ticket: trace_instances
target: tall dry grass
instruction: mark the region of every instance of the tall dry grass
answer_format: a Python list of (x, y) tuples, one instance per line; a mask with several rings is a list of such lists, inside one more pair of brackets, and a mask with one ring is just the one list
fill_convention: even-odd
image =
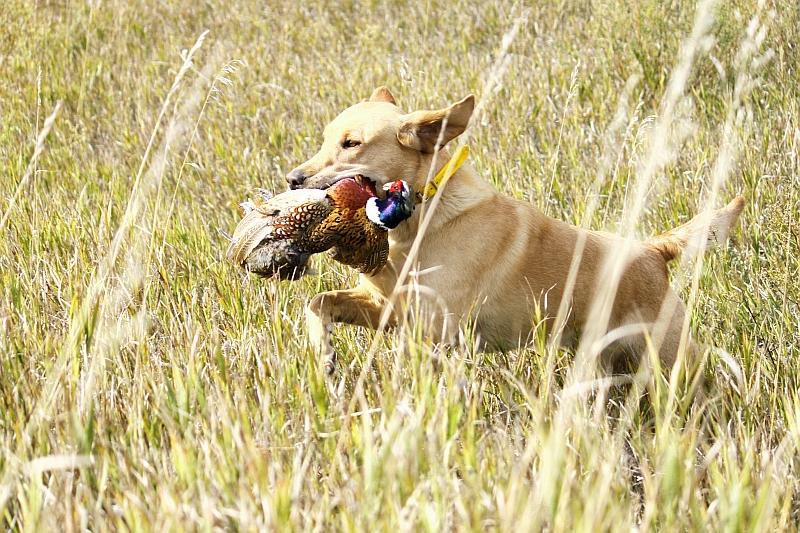
[[(795, 528), (798, 518), (797, 448), (800, 443), (798, 283), (798, 143), (800, 137), (796, 43), (800, 14), (792, 3), (751, 1), (539, 3), (268, 3), (71, 2), (59, 4), (10, 0), (0, 8), (0, 269), (0, 520), (9, 529), (427, 529), (580, 530), (679, 529), (775, 530)], [(440, 358), (414, 324), (382, 336), (342, 327), (335, 333), (342, 371), (327, 382), (303, 334), (303, 303), (319, 291), (354, 283), (355, 274), (322, 258), (316, 275), (293, 284), (249, 280), (223, 261), (224, 236), (237, 219), (236, 204), (250, 187), (284, 188), (281, 175), (315, 151), (323, 124), (381, 83), (390, 86), (406, 109), (441, 105), (474, 91), (481, 102), (467, 137), (477, 169), (501, 190), (578, 225), (640, 237), (671, 227), (741, 191), (749, 201), (733, 245), (676, 269), (675, 280), (690, 308), (687, 325), (704, 345), (709, 396), (703, 404), (690, 403), (686, 376), (644, 376), (624, 395), (598, 377), (591, 362), (605, 329), (590, 330), (577, 354), (561, 350), (539, 326), (531, 349), (479, 354), (468, 322), (455, 352)], [(399, 301), (424, 288), (411, 276), (398, 289)], [(599, 298), (598, 325), (608, 310), (608, 294)], [(609, 288), (621, 270), (619, 263), (609, 265)]]

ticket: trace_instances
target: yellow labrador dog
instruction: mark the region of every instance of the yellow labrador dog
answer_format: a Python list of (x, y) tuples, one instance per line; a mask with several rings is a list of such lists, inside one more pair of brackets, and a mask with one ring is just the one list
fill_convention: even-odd
[[(622, 247), (622, 238), (608, 234), (584, 231), (543, 214), (533, 205), (500, 194), (467, 163), (454, 174), (443, 190), (415, 256), (414, 271), (423, 303), (408, 318), (422, 321), (430, 338), (438, 342), (453, 343), (464, 320), (470, 318), (482, 346), (488, 349), (510, 349), (530, 342), (537, 309), (552, 326), (558, 313), (579, 235), (583, 250), (564, 320), (558, 322), (561, 339), (575, 341), (579, 333), (589, 328), (594, 296), (608, 279), (603, 270), (604, 261)], [(326, 127), (320, 152), (286, 175), (291, 188), (325, 188), (343, 177), (360, 173), (376, 182), (377, 188), (396, 179), (408, 180), (416, 191), (422, 191), (430, 174), (450, 159), (444, 146), (466, 130), (474, 108), (473, 95), (442, 109), (403, 113), (386, 87), (379, 87), (368, 100), (347, 108)], [(662, 364), (671, 367), (679, 348), (685, 309), (668, 283), (667, 266), (701, 231), (710, 243), (723, 242), (745, 205), (740, 196), (727, 206), (646, 242), (636, 243), (627, 257), (603, 332), (633, 324), (662, 324), (659, 351)], [(375, 275), (361, 277), (357, 288), (320, 293), (307, 306), (309, 334), (330, 372), (336, 359), (330, 339), (334, 322), (376, 328), (420, 227), (420, 210), (390, 233), (390, 256), (386, 267)], [(644, 336), (630, 335), (621, 342), (629, 353), (643, 350)], [(397, 324), (397, 306), (392, 306), (387, 326)]]

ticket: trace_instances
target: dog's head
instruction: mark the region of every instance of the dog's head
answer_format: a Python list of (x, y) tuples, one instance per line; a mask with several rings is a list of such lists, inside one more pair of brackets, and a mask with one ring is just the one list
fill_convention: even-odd
[(466, 128), (474, 108), (474, 97), (471, 95), (445, 108), (404, 113), (396, 104), (395, 99), (386, 87), (378, 87), (368, 101), (356, 104), (346, 109), (325, 128), (323, 144), (316, 155), (290, 172), (286, 178), (291, 188), (326, 188), (344, 177), (360, 174), (374, 181), (379, 191), (386, 184), (401, 178), (410, 181), (415, 188), (420, 187), (419, 180), (426, 177), (431, 158), (437, 146), (443, 146), (463, 132)]

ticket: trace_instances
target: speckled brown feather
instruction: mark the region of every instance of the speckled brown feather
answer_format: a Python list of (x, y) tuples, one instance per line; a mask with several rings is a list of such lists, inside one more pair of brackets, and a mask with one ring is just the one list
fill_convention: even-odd
[(230, 245), (227, 251), (227, 257), (237, 265), (243, 265), (250, 254), (262, 244), (287, 239), (294, 240), (301, 236), (314, 222), (327, 216), (333, 208), (324, 191), (314, 190), (304, 190), (300, 191), (290, 191), (274, 197), (268, 201), (257, 206), (244, 216), (236, 228)]
[(360, 209), (353, 214), (353, 223), (345, 225), (339, 235), (339, 241), (331, 252), (331, 256), (337, 261), (357, 269), (361, 272), (367, 274), (374, 273), (384, 266), (388, 258), (389, 248), (387, 231), (373, 224), (367, 217), (365, 209)]

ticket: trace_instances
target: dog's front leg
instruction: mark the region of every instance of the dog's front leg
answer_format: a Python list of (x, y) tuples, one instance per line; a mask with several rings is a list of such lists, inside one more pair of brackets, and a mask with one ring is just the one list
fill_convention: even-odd
[[(336, 355), (331, 342), (332, 325), (337, 322), (366, 327), (373, 329), (377, 328), (380, 322), (384, 307), (372, 294), (362, 287), (352, 289), (333, 291), (317, 294), (306, 307), (306, 316), (311, 343), (317, 352), (322, 358), (327, 373), (332, 373), (335, 367)], [(390, 327), (395, 326), (395, 316), (391, 314), (386, 325)]]

